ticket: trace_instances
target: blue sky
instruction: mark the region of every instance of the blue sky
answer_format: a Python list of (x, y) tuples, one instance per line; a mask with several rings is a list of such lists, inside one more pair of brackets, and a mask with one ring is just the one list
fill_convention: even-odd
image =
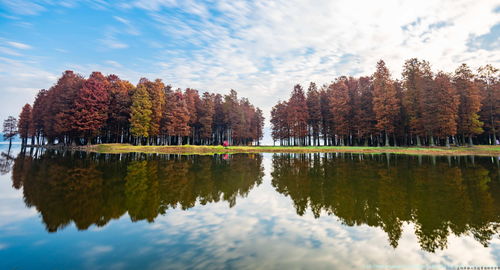
[(308, 84), (311, 80), (320, 85), (330, 82), (338, 75), (368, 75), (373, 72), (376, 61), (381, 58), (386, 61), (395, 78), (399, 78), (404, 60), (413, 57), (429, 60), (435, 70), (453, 71), (459, 64), (465, 62), (474, 68), (489, 63), (498, 67), (500, 62), (500, 3), (490, 0), (405, 1), (395, 0), (380, 1), (324, 0), (264, 0), (260, 1), (226, 0), (217, 1), (165, 0), (108, 1), (98, 0), (50, 1), (0, 0), (0, 76), (2, 103), (0, 107), (0, 121), (9, 115), (17, 115), (23, 103), (31, 102), (39, 89), (50, 87), (64, 70), (71, 69), (86, 76), (95, 70), (115, 74), (134, 83), (141, 77), (159, 78), (175, 87), (191, 87), (225, 94), (231, 87), (263, 109), (268, 119), (270, 108), (280, 99), (286, 99), (295, 83)]

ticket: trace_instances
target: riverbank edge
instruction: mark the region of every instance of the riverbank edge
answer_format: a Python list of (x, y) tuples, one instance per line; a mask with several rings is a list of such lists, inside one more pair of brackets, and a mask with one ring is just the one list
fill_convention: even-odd
[(193, 154), (198, 155), (202, 154), (206, 155), (221, 154), (254, 153), (354, 153), (377, 154), (386, 153), (416, 155), (453, 155), (500, 156), (500, 146), (490, 146), (486, 145), (467, 147), (401, 147), (385, 147), (329, 146), (231, 146), (226, 148), (222, 146), (197, 146), (193, 145), (171, 146), (136, 146), (128, 144), (98, 144), (100, 145), (77, 146), (43, 146), (43, 148), (50, 149), (81, 151), (110, 154), (131, 153), (166, 154), (184, 154), (189, 155)]

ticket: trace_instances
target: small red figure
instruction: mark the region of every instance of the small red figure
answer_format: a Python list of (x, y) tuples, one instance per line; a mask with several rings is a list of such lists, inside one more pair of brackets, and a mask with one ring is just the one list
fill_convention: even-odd
[(226, 149), (229, 145), (228, 140), (227, 142), (226, 139), (223, 143), (223, 145)]

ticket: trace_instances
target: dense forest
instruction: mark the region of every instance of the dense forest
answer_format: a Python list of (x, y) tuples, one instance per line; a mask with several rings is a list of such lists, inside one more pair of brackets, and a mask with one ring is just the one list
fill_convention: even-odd
[(142, 145), (220, 144), (224, 141), (238, 145), (258, 144), (263, 135), (264, 118), (261, 110), (255, 107), (245, 98), (238, 98), (237, 92), (232, 89), (227, 96), (205, 92), (200, 96), (197, 90), (191, 88), (174, 90), (171, 85), (166, 85), (159, 79), (152, 81), (142, 77), (136, 86), (114, 75), (105, 76), (99, 72), (93, 72), (87, 79), (71, 71), (65, 71), (54, 86), (47, 90), (40, 90), (32, 107), (29, 103), (23, 107), (18, 122), (18, 131), (24, 145), (29, 143), (40, 145), (46, 144), (80, 145), (106, 143), (130, 143)]
[(411, 58), (404, 63), (401, 80), (393, 80), (389, 71), (384, 62), (380, 60), (373, 75), (358, 78), (343, 76), (336, 79), (330, 84), (318, 88), (315, 83), (310, 83), (306, 93), (300, 84), (296, 84), (288, 101), (280, 101), (271, 110), (272, 137), (275, 142), (279, 140), (280, 145), (369, 145), (373, 146), (406, 145), (472, 145), (474, 141), (481, 144), (497, 144), (500, 119), (500, 75), (497, 69), (490, 65), (482, 66), (476, 74), (465, 64), (460, 65), (453, 74), (443, 72), (433, 73), (429, 62)]

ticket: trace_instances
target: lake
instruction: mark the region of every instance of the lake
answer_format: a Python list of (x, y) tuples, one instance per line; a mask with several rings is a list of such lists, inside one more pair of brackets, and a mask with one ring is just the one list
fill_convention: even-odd
[(460, 266), (497, 266), (500, 260), (500, 169), (498, 157), (448, 156), (420, 156), (385, 154), (242, 154), (209, 156), (130, 154), (113, 155), (77, 152), (31, 151), (23, 152), (15, 146), (8, 155), (6, 146), (1, 146), (0, 183), (0, 269), (360, 269), (443, 269)]

